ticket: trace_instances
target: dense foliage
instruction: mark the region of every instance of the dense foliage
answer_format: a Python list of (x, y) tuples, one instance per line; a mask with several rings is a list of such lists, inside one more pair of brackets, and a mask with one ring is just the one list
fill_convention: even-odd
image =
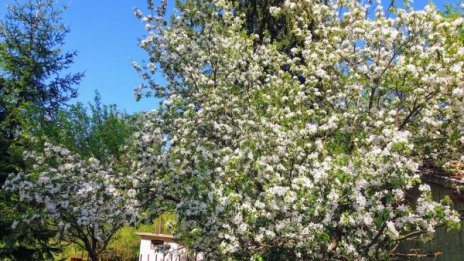
[[(263, 258), (318, 260), (386, 259), (395, 254), (396, 247), (401, 241), (414, 237), (430, 238), (437, 227), (459, 228), (459, 216), (445, 204), (432, 201), (429, 186), (421, 183), (418, 170), (429, 162), (439, 166), (462, 155), (463, 149), (464, 47), (457, 39), (464, 22), (462, 18), (451, 20), (444, 18), (430, 5), (419, 11), (397, 6), (392, 1), (389, 7), (371, 1), (339, 0), (319, 1), (313, 0), (275, 1), (267, 8), (275, 21), (284, 20), (285, 38), (295, 40), (287, 44), (270, 30), (257, 31), (251, 27), (247, 8), (241, 9), (242, 1), (224, 1), (188, 0), (178, 4), (179, 11), (167, 23), (164, 19), (167, 2), (155, 7), (146, 15), (136, 8), (135, 13), (145, 24), (148, 34), (139, 44), (149, 55), (148, 63), (134, 66), (146, 81), (135, 91), (139, 96), (152, 94), (164, 102), (139, 136), (140, 153), (135, 178), (139, 187), (147, 186), (153, 196), (152, 209), (175, 209), (177, 219), (176, 236), (194, 249), (203, 252), (211, 258)], [(419, 187), (420, 197), (412, 201), (406, 194), (415, 187)], [(165, 75), (168, 83), (162, 84), (152, 77), (158, 70)]]

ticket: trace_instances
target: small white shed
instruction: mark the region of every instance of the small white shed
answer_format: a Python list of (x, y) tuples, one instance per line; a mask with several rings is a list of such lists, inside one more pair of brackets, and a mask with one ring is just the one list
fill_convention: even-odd
[[(204, 260), (202, 253), (197, 254), (193, 254), (187, 250), (187, 248), (175, 242), (173, 235), (167, 234), (159, 234), (142, 232), (138, 232), (137, 235), (141, 237), (140, 248), (139, 261), (185, 261), (189, 260), (194, 261), (200, 261)], [(162, 245), (169, 249), (162, 252), (157, 249)]]

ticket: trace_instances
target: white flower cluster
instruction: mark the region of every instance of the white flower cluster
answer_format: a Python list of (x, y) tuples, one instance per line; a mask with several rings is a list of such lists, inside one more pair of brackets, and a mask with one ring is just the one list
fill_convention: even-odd
[[(25, 160), (34, 162), (34, 169), (29, 173), (20, 173), (9, 177), (4, 186), (5, 190), (19, 195), (19, 200), (30, 204), (36, 211), (29, 215), (25, 214), (20, 222), (27, 222), (32, 219), (41, 219), (47, 222), (51, 222), (58, 227), (60, 237), (69, 239), (73, 242), (77, 242), (87, 249), (87, 245), (97, 241), (100, 246), (105, 246), (117, 229), (130, 222), (134, 222), (137, 215), (136, 208), (138, 204), (135, 198), (135, 192), (130, 190), (126, 193), (121, 186), (124, 179), (122, 174), (114, 173), (111, 167), (104, 165), (94, 158), (85, 160), (61, 147), (46, 143), (43, 153), (29, 152), (24, 154)], [(15, 227), (18, 222), (13, 223)]]
[[(421, 195), (415, 203), (404, 195), (421, 182), (417, 172), (427, 158), (440, 164), (463, 153), (464, 117), (464, 47), (457, 40), (462, 19), (451, 22), (441, 17), (431, 5), (418, 12), (397, 7), (384, 11), (381, 4), (351, 0), (331, 0), (327, 1), (293, 0), (271, 8), (272, 15), (285, 16), (290, 29), (288, 37), (295, 40), (289, 52), (281, 43), (264, 35), (262, 39), (246, 31), (245, 19), (230, 1), (189, 0), (167, 24), (162, 13), (141, 20), (152, 28), (140, 45), (147, 51), (151, 62), (145, 69), (146, 87), (164, 102), (152, 117), (155, 123), (139, 135), (139, 140), (151, 145), (141, 151), (134, 176), (143, 180), (154, 193), (153, 209), (174, 208), (177, 216), (176, 235), (193, 248), (211, 257), (247, 258), (281, 250), (302, 259), (377, 260), (386, 258), (400, 241), (413, 236), (430, 236), (438, 225), (455, 226), (459, 224), (458, 214), (448, 206), (433, 202), (426, 186), (420, 186)], [(161, 84), (148, 77), (155, 66), (167, 77), (167, 84)]]

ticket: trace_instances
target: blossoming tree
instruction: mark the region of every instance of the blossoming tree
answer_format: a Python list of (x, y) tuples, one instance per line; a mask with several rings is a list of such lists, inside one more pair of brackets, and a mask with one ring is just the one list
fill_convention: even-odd
[(93, 261), (98, 260), (98, 256), (105, 250), (113, 235), (125, 224), (135, 219), (136, 213), (134, 208), (135, 204), (133, 197), (135, 191), (124, 193), (119, 187), (124, 179), (122, 175), (115, 173), (109, 165), (100, 163), (96, 158), (84, 159), (64, 148), (46, 143), (43, 153), (31, 152), (25, 154), (25, 159), (35, 165), (33, 171), (26, 173), (19, 173), (15, 176), (9, 178), (4, 185), (4, 189), (17, 194), (20, 201), (35, 205), (34, 212), (24, 213), (21, 220), (15, 221), (13, 228), (20, 222), (30, 222), (36, 220), (46, 223), (50, 222), (58, 227), (58, 238), (63, 238), (68, 242), (74, 243), (86, 250), (89, 254), (89, 258)]
[[(140, 143), (154, 149), (140, 156), (136, 174), (139, 185), (151, 184), (155, 207), (174, 206), (177, 216), (176, 235), (191, 247), (211, 257), (321, 259), (342, 260), (365, 259), (377, 260), (391, 257), (401, 241), (416, 237), (430, 238), (437, 227), (459, 227), (459, 217), (449, 206), (432, 201), (429, 185), (422, 184), (418, 172), (428, 161), (438, 165), (462, 156), (463, 148), (464, 47), (455, 40), (464, 19), (446, 20), (430, 5), (419, 11), (370, 1), (338, 0), (321, 1), (309, 0), (281, 1), (265, 10), (274, 17), (284, 16), (293, 47), (287, 51), (282, 40), (272, 39), (264, 30), (263, 37), (247, 30), (246, 17), (240, 8), (240, 1), (188, 0), (177, 5), (178, 12), (165, 22), (166, 0), (156, 7), (152, 3), (148, 16), (136, 8), (135, 13), (145, 24), (148, 34), (139, 44), (149, 55), (148, 63), (134, 65), (146, 81), (137, 88), (136, 95), (154, 95), (164, 102), (154, 116), (156, 124), (147, 124), (147, 130), (140, 135)], [(166, 76), (167, 84), (158, 83), (153, 77), (158, 70)], [(418, 199), (409, 198), (407, 193), (417, 185), (421, 193)]]
[(88, 252), (91, 260), (97, 260), (100, 253), (104, 251), (118, 229), (136, 218), (135, 190), (126, 189), (126, 185), (127, 171), (124, 146), (127, 138), (131, 136), (138, 124), (135, 117), (120, 112), (115, 105), (105, 106), (100, 105), (100, 97), (97, 93), (93, 104), (88, 107), (78, 103), (56, 112), (50, 118), (35, 117), (37, 113), (24, 114), (25, 118), (21, 123), (24, 128), (21, 134), (29, 149), (24, 156), (24, 167), (16, 174), (11, 174), (4, 187), (18, 203), (29, 207), (23, 210), (16, 205), (17, 220), (13, 223), (12, 231), (17, 232), (36, 224), (52, 228), (59, 233), (54, 239), (76, 244)]

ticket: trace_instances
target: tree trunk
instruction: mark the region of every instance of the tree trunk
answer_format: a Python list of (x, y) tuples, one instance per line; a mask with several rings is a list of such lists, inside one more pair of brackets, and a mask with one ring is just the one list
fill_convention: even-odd
[(93, 261), (99, 261), (98, 259), (98, 255), (96, 251), (92, 250), (90, 251), (88, 251), (89, 257), (90, 260)]

